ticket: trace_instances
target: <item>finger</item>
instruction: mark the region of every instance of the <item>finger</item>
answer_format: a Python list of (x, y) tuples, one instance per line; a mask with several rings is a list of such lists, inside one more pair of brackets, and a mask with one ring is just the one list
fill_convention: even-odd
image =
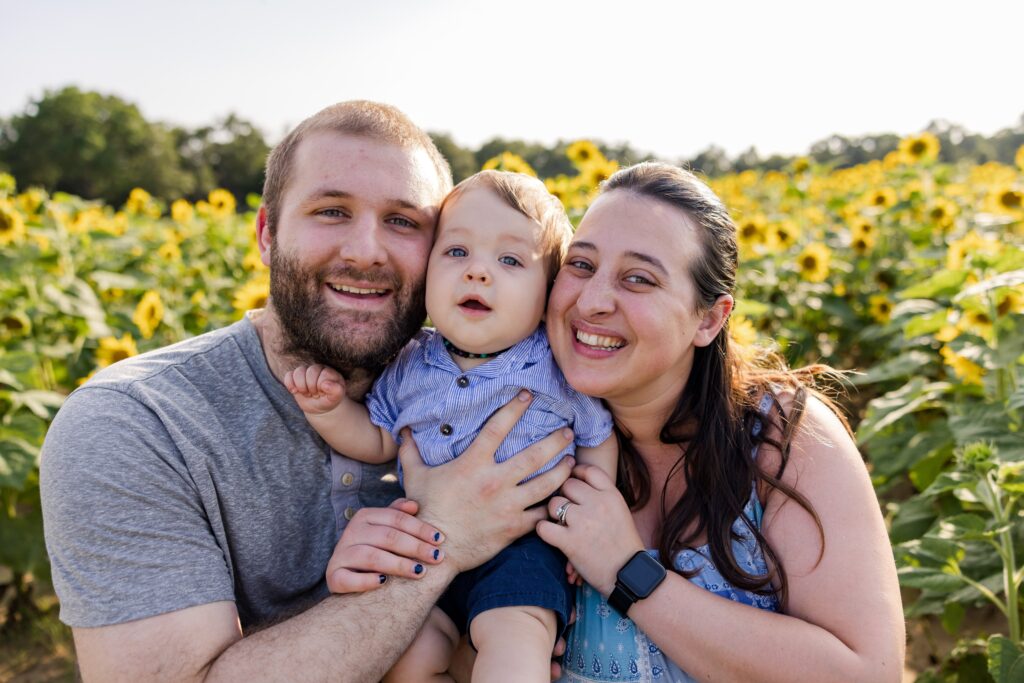
[(323, 366), (317, 365), (312, 365), (305, 368), (304, 379), (310, 391), (316, 391), (317, 387), (317, 379)]
[(569, 532), (568, 528), (546, 520), (540, 520), (535, 527), (535, 531), (542, 540), (564, 552), (569, 540)]
[(407, 427), (401, 430), (400, 433), (402, 440), (398, 450), (398, 456), (403, 470), (404, 476), (407, 481), (411, 478), (415, 478), (417, 472), (421, 472), (427, 469), (427, 465), (422, 460), (412, 435), (411, 429)]
[(573, 469), (572, 476), (587, 483), (594, 488), (598, 490), (605, 490), (615, 488), (615, 483), (609, 477), (607, 473), (600, 468), (594, 465), (584, 464), (579, 464)]
[[(443, 541), (443, 535), (436, 528), (401, 510), (390, 508), (362, 508), (363, 520), (367, 524), (384, 528), (392, 528), (399, 532), (406, 534), (422, 541), (435, 544)], [(415, 501), (406, 501), (415, 505)]]
[[(492, 460), (495, 452), (525, 411), (532, 400), (532, 394), (524, 388), (510, 401), (496, 411), (486, 422), (478, 435), (460, 458), (467, 458)], [(543, 465), (543, 460), (531, 468), (527, 468), (519, 479), (523, 478)], [(506, 462), (512, 463), (520, 460), (522, 454)], [(549, 459), (558, 453), (550, 453)]]
[(338, 568), (330, 573), (327, 578), (328, 587), (331, 593), (357, 593), (378, 589), (386, 583), (387, 577), (382, 574), (378, 574), (352, 571), (344, 568)]
[(405, 498), (397, 498), (389, 506), (390, 508), (399, 510), (410, 515), (415, 515), (419, 509), (419, 505), (416, 501)]
[(588, 483), (574, 477), (570, 477), (562, 486), (561, 490), (561, 494), (575, 504), (582, 504), (588, 501), (595, 493), (595, 489)]
[(422, 577), (427, 571), (426, 564), (421, 561), (401, 556), (371, 545), (358, 545), (345, 548), (345, 557), (339, 562), (329, 564), (329, 568), (332, 573), (338, 569), (346, 569), (354, 571), (417, 579)]
[(552, 652), (553, 656), (561, 656), (564, 654), (566, 647), (566, 642), (564, 637), (559, 637), (556, 642)]
[(295, 381), (292, 376), (293, 372), (289, 371), (284, 374), (284, 383), (287, 390), (291, 393), (295, 393), (296, 389)]
[[(516, 490), (524, 507), (533, 505), (545, 499), (558, 489), (568, 477), (575, 462), (573, 456), (566, 456), (553, 468), (519, 486)], [(502, 467), (508, 466), (521, 467), (517, 472), (525, 470), (519, 481), (538, 469), (565, 448), (571, 438), (567, 438), (563, 433), (571, 430), (560, 430), (524, 450), (515, 457), (501, 464)], [(522, 462), (531, 463), (521, 468)]]
[(559, 508), (566, 503), (571, 503), (572, 501), (565, 497), (560, 495), (555, 495), (550, 498), (547, 504), (548, 515), (550, 519), (557, 522)]
[(436, 564), (443, 560), (444, 554), (440, 548), (397, 529), (391, 526), (379, 526), (371, 525), (361, 541), (365, 544), (415, 562), (424, 562), (430, 564)]

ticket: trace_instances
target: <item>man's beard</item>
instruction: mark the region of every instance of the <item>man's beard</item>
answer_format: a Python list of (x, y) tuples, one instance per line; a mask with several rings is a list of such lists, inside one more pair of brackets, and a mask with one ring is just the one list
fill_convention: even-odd
[[(325, 268), (314, 271), (304, 269), (296, 259), (282, 253), (274, 244), (271, 251), (271, 265), (270, 300), (284, 334), (284, 353), (301, 359), (306, 362), (323, 364), (334, 368), (347, 378), (357, 369), (377, 373), (389, 362), (421, 326), (426, 316), (424, 295), (425, 279), (414, 282), (405, 282), (392, 270), (383, 270), (364, 272), (345, 267)], [(322, 290), (328, 280), (349, 280), (391, 289), (395, 308), (390, 312), (341, 311), (325, 302)]]

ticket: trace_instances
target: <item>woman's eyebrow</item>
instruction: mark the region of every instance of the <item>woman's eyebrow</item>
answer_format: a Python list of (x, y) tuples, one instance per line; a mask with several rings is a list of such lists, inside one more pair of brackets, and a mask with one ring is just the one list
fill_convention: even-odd
[[(662, 262), (655, 257), (640, 252), (632, 251), (628, 251), (623, 254), (628, 258), (636, 259), (648, 264), (667, 275), (668, 271)], [(582, 240), (578, 240), (571, 243), (570, 248), (579, 248), (589, 251), (598, 251), (597, 246), (593, 243)]]

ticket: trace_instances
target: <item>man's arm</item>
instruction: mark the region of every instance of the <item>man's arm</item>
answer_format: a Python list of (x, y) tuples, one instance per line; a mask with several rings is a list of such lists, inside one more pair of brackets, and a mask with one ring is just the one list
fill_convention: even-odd
[[(505, 463), (495, 466), (492, 455), (527, 407), (528, 401), (514, 400), (492, 416), (478, 438), (461, 457), (445, 465), (429, 469), (420, 462), (412, 439), (406, 439), (400, 452), (406, 472), (407, 493), (419, 501), (426, 520), (442, 531), (446, 558), (438, 565), (429, 567), (419, 579), (395, 579), (373, 592), (330, 597), (302, 614), (243, 638), (233, 603), (210, 603), (120, 625), (73, 629), (84, 681), (157, 680), (180, 681), (251, 680), (290, 680), (377, 681), (403, 653), (446, 586), (458, 572), (486, 561), (511, 541), (532, 529), (537, 520), (547, 515), (543, 507), (526, 510), (556, 489), (569, 474), (572, 458), (520, 487), (516, 483), (551, 459), (571, 439), (563, 431), (552, 435)], [(343, 534), (340, 543), (354, 543)]]

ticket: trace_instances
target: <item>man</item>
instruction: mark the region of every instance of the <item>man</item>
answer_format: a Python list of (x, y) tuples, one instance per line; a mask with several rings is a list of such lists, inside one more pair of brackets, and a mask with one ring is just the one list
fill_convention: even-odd
[[(330, 450), (310, 429), (280, 379), (300, 362), (327, 363), (343, 372), (352, 395), (361, 397), (381, 368), (423, 320), (422, 288), (439, 203), (451, 185), (449, 169), (427, 136), (391, 106), (351, 101), (328, 108), (300, 124), (271, 154), (257, 228), (261, 254), (271, 273), (271, 302), (235, 325), (114, 365), (70, 396), (52, 424), (42, 453), (41, 480), (46, 534), (63, 620), (72, 626), (84, 680), (378, 680), (404, 650), (445, 587), (457, 573), (481, 563), (546, 515), (543, 509), (525, 510), (551, 493), (567, 477), (571, 461), (517, 488), (518, 482), (562, 449), (570, 435), (555, 433), (506, 464), (494, 465), (493, 452), (527, 405), (528, 397), (500, 409), (464, 456), (440, 468), (423, 467), (410, 438), (401, 449), (408, 499), (390, 503), (398, 491), (386, 469), (360, 464)], [(328, 596), (323, 574), (330, 559), (334, 589), (362, 593)]]

